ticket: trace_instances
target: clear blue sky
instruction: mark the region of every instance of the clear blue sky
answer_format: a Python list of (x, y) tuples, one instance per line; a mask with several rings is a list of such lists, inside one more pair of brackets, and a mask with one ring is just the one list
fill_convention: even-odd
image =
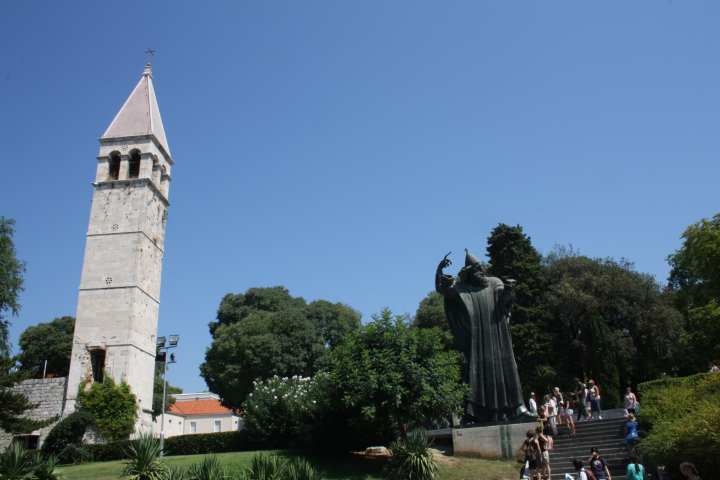
[(13, 340), (26, 326), (75, 312), (99, 137), (141, 75), (146, 47), (156, 48), (155, 84), (168, 138), (175, 160), (163, 277), (160, 334), (179, 333), (183, 339), (170, 380), (191, 392), (205, 387), (197, 371), (210, 340), (207, 328), (223, 295), (256, 286), (286, 285), (295, 296), (344, 302), (361, 311), (365, 319), (385, 306), (410, 314), (431, 287), (435, 264), (450, 249), (459, 263), (464, 246), (483, 254), (487, 233), (499, 222), (522, 224), (542, 253), (568, 242), (588, 256), (626, 257), (664, 282), (667, 274), (666, 256), (678, 247), (685, 226), (717, 212), (720, 171), (720, 1), (613, 1), (322, 2), (293, 0), (266, 2), (0, 2), (0, 215), (16, 218), (18, 254), (28, 265), (20, 315), (13, 319)]

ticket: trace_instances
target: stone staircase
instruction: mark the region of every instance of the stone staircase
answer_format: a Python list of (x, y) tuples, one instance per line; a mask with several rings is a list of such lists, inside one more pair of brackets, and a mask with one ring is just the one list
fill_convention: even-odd
[(607, 418), (604, 411), (604, 420), (576, 423), (576, 436), (571, 438), (566, 427), (559, 427), (559, 435), (555, 437), (554, 448), (550, 453), (552, 480), (563, 480), (566, 473), (570, 473), (575, 477), (572, 461), (579, 458), (587, 468), (591, 447), (596, 447), (607, 463), (614, 480), (625, 480), (628, 457), (628, 452), (624, 443), (624, 418), (620, 417), (609, 412), (611, 418)]

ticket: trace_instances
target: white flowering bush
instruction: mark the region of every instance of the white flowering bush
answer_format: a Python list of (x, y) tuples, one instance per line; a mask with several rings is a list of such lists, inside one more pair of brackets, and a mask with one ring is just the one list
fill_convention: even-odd
[(271, 445), (282, 446), (296, 443), (308, 434), (309, 429), (318, 410), (318, 379), (298, 376), (286, 377), (281, 377), (277, 375), (265, 380), (255, 380), (253, 384), (253, 390), (248, 396), (243, 405), (245, 425), (249, 433), (255, 438)]

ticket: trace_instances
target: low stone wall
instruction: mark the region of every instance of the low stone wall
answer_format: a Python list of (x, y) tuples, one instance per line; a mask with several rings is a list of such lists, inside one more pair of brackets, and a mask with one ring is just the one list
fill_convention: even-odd
[[(44, 420), (56, 417), (60, 417), (64, 408), (65, 393), (67, 380), (66, 378), (47, 378), (45, 379), (32, 379), (24, 381), (14, 387), (14, 390), (25, 395), (31, 403), (36, 404), (35, 408), (26, 412), (26, 416), (35, 420)], [(41, 445), (45, 438), (56, 422), (31, 433), (39, 436), (39, 445)], [(0, 430), (0, 448), (4, 448), (12, 442), (13, 435)]]
[(514, 458), (525, 440), (527, 431), (535, 428), (536, 422), (527, 423), (461, 428), (457, 428), (452, 430), (453, 446), (454, 455), (476, 456), (486, 458)]

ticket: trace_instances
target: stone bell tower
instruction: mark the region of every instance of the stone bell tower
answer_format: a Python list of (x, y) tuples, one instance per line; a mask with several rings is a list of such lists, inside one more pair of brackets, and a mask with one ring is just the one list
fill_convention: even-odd
[(160, 300), (160, 289), (169, 186), (173, 164), (154, 90), (151, 66), (147, 64), (139, 81), (101, 138), (78, 300), (76, 320), (66, 400), (66, 414), (74, 410), (78, 392), (83, 382), (98, 382), (109, 376), (118, 383), (126, 382), (137, 397), (139, 412), (138, 430), (149, 430), (152, 405), (157, 329)]

